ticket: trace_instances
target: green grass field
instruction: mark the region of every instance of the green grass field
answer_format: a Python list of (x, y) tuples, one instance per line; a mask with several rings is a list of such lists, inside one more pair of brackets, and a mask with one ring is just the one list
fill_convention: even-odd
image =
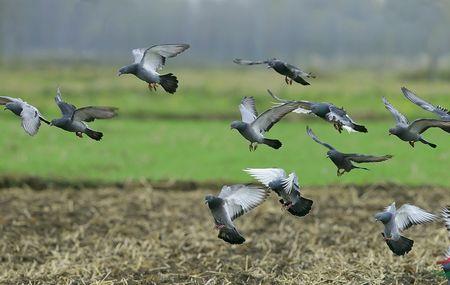
[[(432, 116), (404, 99), (399, 88), (405, 85), (436, 104), (449, 105), (450, 82), (439, 81), (406, 82), (391, 74), (360, 72), (328, 74), (321, 75), (308, 87), (284, 85), (283, 78), (265, 70), (256, 68), (226, 70), (210, 69), (175, 70), (180, 79), (179, 93), (167, 95), (160, 91), (151, 94), (143, 83), (132, 77), (115, 77), (115, 67), (94, 67), (87, 65), (65, 68), (43, 65), (43, 66), (0, 67), (0, 95), (19, 97), (38, 106), (47, 117), (52, 118), (60, 114), (53, 100), (56, 86), (60, 84), (64, 99), (77, 105), (111, 105), (120, 107), (120, 116), (114, 120), (93, 122), (90, 127), (104, 132), (104, 139), (100, 142), (78, 138), (74, 135), (52, 127), (43, 126), (36, 137), (31, 138), (22, 131), (19, 120), (8, 111), (0, 112), (2, 158), (0, 176), (36, 176), (44, 178), (59, 178), (74, 181), (81, 179), (105, 181), (119, 181), (145, 179), (154, 180), (239, 181), (252, 181), (241, 170), (247, 167), (280, 167), (298, 172), (302, 184), (311, 185), (389, 182), (450, 186), (447, 164), (450, 162), (450, 150), (447, 134), (438, 130), (427, 131), (426, 137), (439, 146), (436, 150), (420, 144), (413, 149), (406, 143), (387, 135), (387, 130), (393, 123), (391, 116), (384, 108), (380, 99), (383, 94), (411, 119), (420, 116)], [(268, 87), (283, 97), (333, 102), (346, 108), (350, 114), (368, 127), (369, 134), (339, 134), (328, 124), (319, 119), (292, 114), (268, 133), (268, 137), (279, 139), (285, 144), (278, 152), (261, 145), (255, 153), (249, 153), (247, 142), (236, 132), (229, 129), (230, 120), (239, 118), (237, 106), (242, 96), (255, 96), (260, 111), (269, 107), (271, 99), (265, 94)], [(366, 165), (372, 171), (356, 170), (338, 179), (335, 166), (325, 157), (326, 149), (312, 141), (305, 133), (305, 126), (310, 125), (319, 137), (344, 152), (357, 152), (371, 154), (394, 154), (393, 160), (382, 163)]]

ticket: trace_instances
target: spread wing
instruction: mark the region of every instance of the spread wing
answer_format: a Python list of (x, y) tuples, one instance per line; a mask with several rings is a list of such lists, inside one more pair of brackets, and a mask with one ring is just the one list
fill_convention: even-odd
[(286, 174), (284, 170), (279, 168), (267, 168), (257, 169), (248, 168), (243, 170), (248, 173), (254, 178), (260, 182), (267, 187), (269, 187), (269, 183), (273, 182), (274, 181), (284, 179), (286, 178)]
[(11, 102), (23, 102), (22, 100), (10, 97), (4, 96), (0, 96), (0, 105), (4, 105)]
[(22, 119), (22, 126), (26, 133), (27, 133), (31, 136), (34, 136), (38, 131), (41, 124), (41, 121), (40, 116), (38, 110), (34, 107), (28, 104), (24, 103), (23, 105), (22, 103), (22, 111), (20, 115)]
[(448, 206), (442, 210), (441, 215), (444, 221), (444, 223), (448, 232), (448, 233), (450, 237), (450, 206)]
[(76, 109), (75, 105), (69, 104), (63, 101), (61, 95), (60, 88), (57, 89), (57, 94), (55, 98), (55, 101), (61, 112), (64, 117), (71, 117), (75, 111)]
[(313, 132), (312, 129), (310, 129), (307, 125), (307, 134), (316, 142), (324, 146), (330, 150), (336, 150), (330, 145), (331, 144), (325, 143), (319, 140)]
[(450, 118), (450, 112), (449, 112), (445, 109), (439, 106), (435, 106), (428, 102), (422, 99), (417, 96), (412, 92), (403, 86), (401, 89), (405, 97), (411, 101), (413, 103), (419, 106), (425, 110), (432, 112), (438, 115), (442, 118)]
[(279, 106), (283, 104), (284, 103), (290, 102), (294, 102), (299, 103), (299, 107), (296, 109), (291, 112), (297, 113), (301, 113), (306, 114), (312, 113), (311, 112), (312, 103), (311, 102), (300, 100), (302, 101), (297, 101), (282, 99), (278, 97), (268, 89), (267, 90), (268, 94), (279, 103), (275, 103), (275, 106)]
[(143, 57), (144, 57), (145, 51), (148, 49), (146, 48), (137, 48), (132, 50), (133, 59), (134, 63), (140, 63)]
[(382, 97), (382, 99), (387, 110), (389, 110), (398, 124), (401, 124), (408, 125), (409, 123), (406, 117), (402, 114), (390, 104), (388, 100), (384, 97)]
[(117, 110), (119, 109), (112, 107), (99, 107), (90, 106), (86, 107), (80, 108), (73, 113), (72, 120), (77, 121), (81, 121), (90, 122), (95, 120), (96, 119), (108, 119), (116, 116), (117, 114)]
[(265, 61), (253, 61), (241, 59), (240, 59), (237, 58), (233, 60), (234, 63), (242, 65), (253, 65), (266, 64), (269, 62)]
[(223, 187), (218, 197), (224, 199), (225, 202), (224, 207), (227, 212), (232, 220), (248, 212), (263, 203), (267, 196), (268, 196), (268, 192), (265, 190), (254, 186), (238, 185), (233, 185), (231, 186), (223, 186)]
[(374, 162), (379, 162), (387, 160), (393, 157), (392, 155), (377, 156), (358, 154), (344, 154), (345, 157), (357, 163)]
[(293, 188), (294, 189), (299, 189), (299, 187), (298, 176), (293, 172), (286, 177), (286, 178), (282, 180), (283, 189), (285, 193), (290, 194)]
[(429, 213), (416, 206), (408, 204), (405, 204), (397, 210), (395, 217), (395, 222), (400, 230), (404, 230), (414, 225), (432, 222), (437, 218), (436, 215)]
[(445, 120), (425, 119), (417, 119), (410, 124), (409, 128), (412, 132), (416, 132), (420, 134), (426, 131), (428, 128), (433, 127), (438, 127), (447, 132), (450, 132), (450, 121)]
[(299, 107), (299, 103), (295, 102), (288, 102), (278, 106), (276, 106), (268, 110), (263, 113), (252, 123), (252, 127), (261, 132), (265, 132), (270, 130), (272, 126), (280, 120), (286, 115)]
[(257, 111), (255, 105), (255, 101), (253, 97), (244, 97), (241, 102), (239, 106), (240, 114), (241, 112), (242, 121), (249, 124), (253, 122), (257, 117), (258, 116)]
[(343, 127), (343, 128), (349, 132), (355, 132), (355, 130), (353, 130), (352, 126), (354, 126), (355, 122), (351, 119), (343, 108), (339, 108), (333, 105), (330, 105), (329, 108), (330, 112), (326, 115), (327, 119), (328, 119), (333, 122), (339, 122)]
[(156, 45), (149, 48), (145, 50), (140, 62), (146, 70), (155, 71), (159, 71), (165, 64), (166, 58), (174, 57), (181, 53), (190, 47), (188, 44), (169, 44), (165, 45)]

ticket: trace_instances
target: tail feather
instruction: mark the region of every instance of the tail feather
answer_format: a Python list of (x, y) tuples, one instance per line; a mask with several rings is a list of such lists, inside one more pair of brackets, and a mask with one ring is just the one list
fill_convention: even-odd
[(308, 214), (312, 208), (313, 202), (312, 200), (301, 197), (300, 196), (300, 201), (299, 201), (288, 208), (288, 212), (289, 212), (293, 215), (300, 217), (302, 217)]
[(87, 136), (88, 135), (91, 138), (97, 141), (100, 141), (102, 139), (103, 133), (92, 130), (88, 128), (85, 132)]
[(292, 78), (295, 82), (300, 83), (302, 85), (307, 86), (305, 85), (310, 85), (310, 83), (309, 83), (300, 76), (295, 76), (297, 77)]
[(162, 87), (163, 87), (165, 91), (171, 94), (175, 93), (178, 86), (178, 81), (176, 76), (175, 76), (171, 73), (163, 75), (160, 76), (160, 83)]
[(368, 131), (366, 127), (362, 125), (354, 124), (353, 123), (353, 128), (355, 131), (367, 133)]
[[(400, 256), (407, 254), (412, 248), (414, 243), (414, 241), (403, 236), (399, 236), (401, 237), (397, 240), (386, 240), (386, 242), (388, 246), (395, 255)], [(384, 233), (382, 233), (382, 234), (384, 238)]]
[(421, 142), (428, 145), (433, 148), (436, 148), (437, 146), (438, 145), (429, 142), (423, 139), (420, 139)]
[(282, 143), (278, 140), (269, 139), (265, 139), (264, 138), (263, 143), (275, 149), (279, 149), (282, 145)]
[(229, 228), (225, 227), (221, 229), (220, 230), (218, 236), (221, 239), (231, 244), (241, 244), (245, 242), (245, 238), (235, 229), (237, 228)]

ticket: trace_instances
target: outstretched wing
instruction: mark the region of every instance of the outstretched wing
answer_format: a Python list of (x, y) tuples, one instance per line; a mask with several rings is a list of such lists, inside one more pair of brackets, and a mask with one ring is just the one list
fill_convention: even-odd
[(324, 146), (330, 150), (335, 150), (335, 148), (330, 145), (331, 144), (325, 143), (319, 140), (315, 134), (313, 133), (312, 129), (310, 129), (307, 125), (307, 134), (316, 142)]
[(413, 132), (419, 133), (420, 134), (426, 131), (428, 128), (433, 127), (437, 127), (447, 132), (450, 132), (450, 121), (445, 120), (427, 119), (417, 119), (410, 124), (409, 129)]
[(116, 116), (117, 114), (117, 110), (119, 109), (112, 107), (99, 107), (90, 106), (86, 107), (80, 108), (73, 113), (72, 120), (77, 121), (81, 121), (90, 122), (95, 120), (96, 119), (108, 119)]
[(286, 178), (282, 180), (282, 184), (284, 192), (288, 194), (290, 194), (293, 188), (294, 189), (299, 189), (298, 175), (297, 177), (296, 173), (293, 172), (291, 172)]
[(405, 204), (397, 210), (395, 217), (395, 222), (399, 229), (402, 230), (408, 229), (410, 226), (426, 223), (428, 223), (433, 221), (438, 217), (435, 215), (427, 212), (416, 206), (408, 204)]
[(218, 197), (223, 199), (225, 202), (224, 207), (227, 212), (232, 220), (248, 212), (263, 203), (268, 195), (268, 192), (265, 190), (254, 186), (238, 185), (234, 185), (230, 186), (223, 186), (223, 187)]
[(255, 105), (255, 101), (254, 97), (244, 97), (241, 102), (239, 106), (240, 114), (241, 112), (242, 121), (249, 124), (253, 122), (257, 117), (258, 116), (257, 111)]
[(294, 102), (299, 103), (299, 107), (296, 109), (291, 112), (298, 113), (307, 114), (311, 113), (311, 111), (312, 103), (308, 101), (304, 101), (302, 100), (298, 101), (282, 99), (278, 97), (268, 89), (267, 90), (268, 94), (279, 103), (275, 103), (275, 106), (279, 106), (283, 104), (284, 103), (290, 102)]
[(439, 106), (435, 106), (428, 102), (420, 98), (411, 91), (405, 87), (401, 87), (401, 89), (405, 97), (411, 101), (413, 103), (419, 106), (425, 110), (432, 112), (438, 115), (442, 118), (450, 118), (450, 113), (446, 110), (443, 108)]
[(354, 162), (358, 163), (375, 162), (379, 162), (387, 160), (393, 157), (392, 155), (377, 156), (358, 154), (344, 154), (344, 156)]
[(398, 124), (401, 124), (408, 125), (409, 123), (406, 117), (402, 114), (390, 104), (388, 100), (384, 97), (382, 97), (382, 99), (387, 110), (389, 110)]
[(11, 102), (19, 102), (19, 101), (20, 100), (20, 102), (23, 102), (22, 100), (18, 99), (10, 97), (4, 96), (0, 96), (0, 105), (4, 105)]
[[(143, 55), (141, 61), (140, 61), (144, 69), (152, 71), (159, 71), (165, 64), (166, 58), (174, 57), (184, 51), (190, 47), (188, 44), (169, 44), (165, 45), (156, 45), (149, 48), (145, 50)], [(139, 54), (138, 50), (135, 54)], [(140, 50), (142, 49), (137, 49)]]
[(26, 103), (25, 103), (23, 104), (22, 105), (22, 111), (20, 115), (22, 119), (22, 126), (26, 133), (27, 133), (31, 136), (34, 136), (38, 131), (41, 124), (41, 121), (40, 116), (38, 110), (34, 107)]
[(134, 63), (140, 63), (143, 57), (144, 57), (145, 51), (148, 49), (146, 48), (137, 48), (132, 50), (133, 59)]
[(278, 106), (276, 106), (268, 110), (263, 113), (258, 117), (256, 119), (252, 124), (253, 128), (260, 132), (265, 132), (270, 130), (272, 126), (280, 120), (286, 115), (299, 107), (299, 103), (295, 102), (288, 102)]
[(248, 173), (254, 178), (260, 182), (267, 187), (270, 187), (269, 184), (274, 181), (279, 180), (286, 178), (286, 174), (284, 170), (279, 168), (267, 168), (257, 169), (248, 168), (243, 170)]
[(252, 65), (267, 64), (267, 61), (253, 61), (241, 59), (236, 58), (236, 59), (233, 60), (234, 63), (242, 65)]
[(75, 105), (69, 104), (63, 101), (61, 95), (60, 89), (58, 86), (57, 93), (57, 94), (55, 98), (55, 101), (61, 112), (64, 117), (71, 117), (75, 111), (76, 109)]

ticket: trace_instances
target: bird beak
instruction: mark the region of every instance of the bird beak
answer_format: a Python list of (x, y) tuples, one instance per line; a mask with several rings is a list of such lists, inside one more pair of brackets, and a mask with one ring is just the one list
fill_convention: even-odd
[(271, 66), (267, 66), (267, 69), (271, 69), (272, 67)]
[(121, 72), (117, 72), (117, 76), (121, 76), (123, 74)]
[(47, 125), (52, 126), (53, 126), (53, 123), (51, 122)]
[(4, 106), (4, 110), (7, 110), (6, 106), (5, 108)]
[(393, 134), (389, 133), (387, 134), (390, 136)]

